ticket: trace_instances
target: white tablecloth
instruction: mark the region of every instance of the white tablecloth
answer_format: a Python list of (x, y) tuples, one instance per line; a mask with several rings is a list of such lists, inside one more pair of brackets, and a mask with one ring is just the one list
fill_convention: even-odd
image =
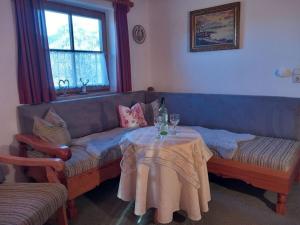
[(143, 215), (148, 208), (157, 208), (157, 218), (160, 223), (168, 223), (172, 221), (173, 217), (173, 212), (180, 210), (185, 210), (189, 218), (193, 220), (201, 220), (201, 212), (208, 212), (208, 203), (211, 198), (208, 177), (207, 167), (206, 163), (212, 155), (211, 151), (206, 146), (198, 132), (186, 127), (178, 127), (176, 135), (168, 135), (162, 139), (157, 139), (157, 133), (154, 127), (147, 127), (138, 129), (127, 134), (123, 138), (120, 143), (123, 155), (121, 163), (122, 172), (119, 186), (118, 197), (125, 201), (130, 201), (135, 200), (135, 215)]

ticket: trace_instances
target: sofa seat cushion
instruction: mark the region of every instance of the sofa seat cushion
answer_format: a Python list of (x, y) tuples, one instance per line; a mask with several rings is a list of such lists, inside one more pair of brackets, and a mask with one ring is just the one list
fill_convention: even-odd
[(65, 162), (65, 175), (68, 177), (72, 177), (80, 174), (83, 172), (90, 170), (90, 169), (98, 167), (99, 163), (98, 164), (99, 160), (95, 157), (94, 157), (87, 152), (86, 152), (84, 147), (77, 146), (73, 146), (72, 148), (71, 146), (72, 156), (69, 160)]
[(134, 129), (116, 128), (105, 132), (97, 133), (80, 138), (73, 140), (73, 145), (71, 148), (72, 152), (72, 156), (66, 163), (65, 173), (67, 177), (71, 177), (82, 173), (94, 168), (102, 167), (122, 157), (122, 154), (119, 146), (119, 142), (124, 134)]
[(45, 223), (56, 211), (56, 210), (64, 205), (67, 199), (68, 194), (66, 188), (62, 184), (42, 183), (21, 183), (7, 184), (5, 183), (0, 185), (0, 225), (40, 225)]
[[(283, 171), (288, 171), (294, 164), (296, 160), (299, 153), (299, 142), (292, 140), (279, 138), (263, 137), (258, 136), (254, 139), (249, 141), (240, 142), (238, 149), (233, 158), (235, 160), (244, 163), (253, 164), (262, 167)], [(219, 154), (213, 149), (214, 154), (219, 157)]]

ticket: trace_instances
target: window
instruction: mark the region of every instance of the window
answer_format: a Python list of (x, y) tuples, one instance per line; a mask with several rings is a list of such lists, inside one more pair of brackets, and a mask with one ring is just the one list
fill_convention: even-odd
[(67, 6), (51, 5), (45, 12), (46, 24), (50, 55), (52, 74), (54, 82), (55, 88), (58, 89), (60, 80), (69, 80), (70, 87), (75, 91), (79, 89), (82, 85), (81, 81), (85, 82), (89, 81), (90, 90), (108, 90), (109, 86), (107, 63), (107, 57), (105, 25), (105, 15), (100, 12), (96, 12)]

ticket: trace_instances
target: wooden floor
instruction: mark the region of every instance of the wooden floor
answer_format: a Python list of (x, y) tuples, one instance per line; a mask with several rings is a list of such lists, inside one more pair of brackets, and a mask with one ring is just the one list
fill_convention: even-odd
[[(204, 215), (201, 221), (195, 222), (185, 218), (184, 211), (174, 215), (174, 222), (170, 223), (173, 225), (300, 225), (300, 184), (296, 184), (291, 192), (288, 201), (288, 213), (284, 216), (279, 216), (273, 212), (273, 205), (276, 201), (276, 194), (271, 192), (266, 192), (262, 190), (254, 188), (240, 181), (226, 180), (211, 176), (210, 178), (211, 184), (212, 200), (210, 204), (210, 211)], [(77, 203), (79, 211), (79, 216), (76, 220), (70, 221), (70, 225), (133, 225), (137, 224), (144, 225), (153, 225), (152, 216), (153, 218), (153, 210), (149, 210), (141, 219), (133, 214), (134, 206), (134, 202), (123, 202), (117, 198), (118, 180), (116, 179), (104, 183), (104, 184), (83, 196), (77, 199)]]

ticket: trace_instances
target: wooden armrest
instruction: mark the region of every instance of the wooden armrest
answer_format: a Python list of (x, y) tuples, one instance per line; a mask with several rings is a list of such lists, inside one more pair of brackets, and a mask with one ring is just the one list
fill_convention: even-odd
[(1, 163), (18, 165), (21, 166), (43, 167), (50, 167), (54, 169), (54, 170), (58, 172), (63, 170), (64, 168), (64, 163), (61, 159), (55, 158), (31, 158), (19, 157), (7, 155), (0, 154), (0, 161)]
[(18, 142), (26, 144), (32, 147), (34, 150), (48, 154), (50, 156), (56, 157), (66, 161), (71, 158), (72, 154), (70, 149), (68, 146), (64, 145), (55, 145), (47, 142), (33, 135), (18, 134), (15, 137)]

